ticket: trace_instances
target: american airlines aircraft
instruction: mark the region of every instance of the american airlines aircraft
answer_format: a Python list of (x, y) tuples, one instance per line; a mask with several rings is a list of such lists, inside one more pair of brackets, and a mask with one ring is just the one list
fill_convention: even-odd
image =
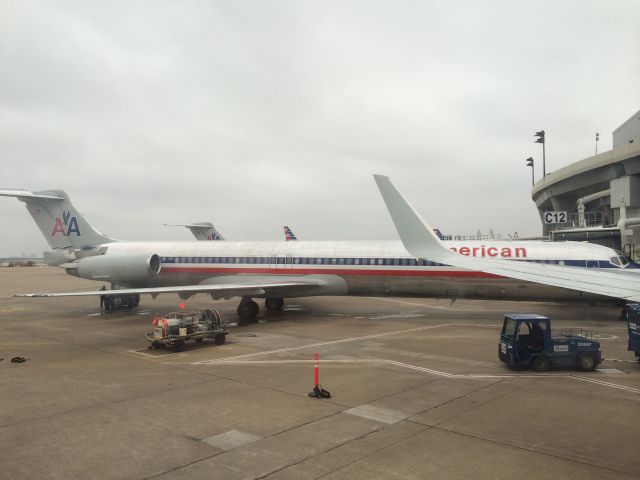
[(587, 269), (573, 263), (539, 262), (512, 262), (499, 259), (491, 259), (471, 257), (461, 252), (455, 252), (438, 239), (432, 230), (386, 176), (373, 175), (405, 248), (417, 258), (440, 262), (479, 272), (507, 277), (518, 280), (574, 290), (583, 293), (601, 295), (630, 302), (640, 302), (640, 276), (635, 263), (622, 264), (622, 255), (616, 259), (611, 257), (611, 263), (626, 268), (604, 268), (586, 263)]
[[(325, 295), (400, 296), (491, 299), (616, 301), (602, 296), (608, 294), (584, 289), (571, 290), (537, 283), (533, 279), (516, 280), (503, 273), (475, 271), (473, 266), (466, 268), (458, 263), (428, 260), (397, 241), (298, 241), (262, 242), (240, 241), (206, 242), (149, 242), (117, 241), (96, 231), (74, 208), (65, 192), (57, 190), (34, 192), (26, 190), (0, 190), (0, 196), (13, 196), (23, 202), (52, 248), (49, 257), (70, 275), (109, 283), (120, 295), (176, 293), (184, 300), (197, 293), (208, 293), (213, 299), (241, 297), (237, 312), (242, 320), (254, 319), (260, 310), (253, 298), (265, 298), (266, 310), (278, 310), (284, 305), (284, 298)], [(640, 271), (640, 266), (627, 260), (621, 253), (603, 246), (576, 242), (509, 241), (454, 241), (443, 243), (452, 257), (503, 265), (572, 266), (579, 272), (594, 269), (610, 271)], [(104, 295), (104, 291), (26, 294), (33, 297), (84, 296)]]
[(225, 240), (224, 238), (214, 226), (211, 222), (197, 222), (199, 223), (185, 224), (163, 224), (166, 226), (181, 226), (185, 227), (191, 231), (191, 232), (198, 241), (216, 241)]
[(290, 227), (285, 225), (284, 228), (285, 240), (288, 241), (296, 241), (298, 240), (296, 236)]
[[(199, 223), (185, 224), (163, 224), (166, 226), (182, 226), (188, 228), (198, 241), (212, 241), (226, 240), (213, 225), (211, 222), (197, 222)], [(297, 240), (297, 238), (289, 226), (284, 226), (285, 241)]]

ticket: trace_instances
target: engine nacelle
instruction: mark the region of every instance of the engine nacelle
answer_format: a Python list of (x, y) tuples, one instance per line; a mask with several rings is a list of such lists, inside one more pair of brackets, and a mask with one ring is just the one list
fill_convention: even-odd
[(158, 275), (161, 270), (161, 263), (159, 255), (155, 254), (133, 254), (129, 255), (100, 255), (81, 258), (77, 264), (77, 275), (83, 278), (106, 281), (113, 283), (118, 283), (130, 285), (148, 280)]

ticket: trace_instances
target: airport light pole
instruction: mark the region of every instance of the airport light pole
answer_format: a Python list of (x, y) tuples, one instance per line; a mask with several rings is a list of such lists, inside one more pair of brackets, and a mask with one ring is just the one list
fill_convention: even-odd
[(542, 130), (535, 133), (534, 136), (537, 137), (534, 143), (541, 143), (543, 147), (543, 179), (546, 175), (546, 169), (545, 148), (545, 132), (546, 131)]
[(526, 159), (526, 165), (530, 167), (531, 167), (532, 177), (532, 186), (533, 186), (535, 182), (534, 179), (534, 160), (532, 157), (528, 157), (530, 158)]
[(600, 133), (596, 132), (595, 137), (595, 154), (597, 158), (598, 152), (598, 146), (599, 138), (599, 134)]

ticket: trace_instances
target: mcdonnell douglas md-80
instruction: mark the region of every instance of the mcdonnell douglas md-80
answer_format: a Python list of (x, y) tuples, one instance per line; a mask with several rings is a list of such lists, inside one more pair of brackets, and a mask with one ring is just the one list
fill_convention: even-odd
[[(427, 260), (397, 241), (225, 241), (203, 242), (119, 241), (98, 233), (74, 208), (65, 192), (57, 190), (35, 192), (0, 189), (0, 195), (16, 197), (24, 203), (53, 250), (44, 254), (46, 260), (65, 269), (67, 273), (78, 277), (110, 283), (118, 295), (176, 293), (184, 300), (197, 293), (208, 293), (213, 299), (241, 297), (237, 312), (241, 319), (254, 319), (260, 310), (253, 298), (264, 298), (267, 310), (281, 309), (285, 298), (326, 295), (397, 296), (449, 298), (591, 301), (616, 301), (596, 292), (574, 290), (509, 278), (505, 275), (462, 268), (454, 263)], [(612, 271), (634, 271), (640, 274), (640, 267), (615, 250), (594, 244), (574, 242), (514, 241), (476, 241), (441, 242), (455, 258), (484, 260), (488, 264), (494, 261), (501, 265), (535, 264), (542, 266), (573, 266), (577, 272), (593, 269)], [(83, 296), (104, 295), (104, 291), (25, 294), (34, 297)]]

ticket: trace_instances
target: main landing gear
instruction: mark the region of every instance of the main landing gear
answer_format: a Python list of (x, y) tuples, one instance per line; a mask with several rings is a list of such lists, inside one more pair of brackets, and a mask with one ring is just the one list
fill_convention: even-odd
[(275, 311), (280, 310), (283, 308), (284, 304), (284, 299), (282, 298), (277, 298), (269, 297), (265, 299), (265, 307), (266, 307), (268, 311)]
[(237, 313), (240, 318), (241, 322), (245, 323), (254, 323), (256, 318), (259, 311), (259, 307), (257, 303), (249, 298), (243, 298), (237, 309)]
[(104, 294), (101, 303), (101, 307), (103, 306), (106, 311), (116, 310), (123, 309), (132, 309), (138, 306), (140, 299), (140, 294), (113, 295), (115, 294)]
[[(237, 309), (237, 313), (242, 323), (254, 323), (259, 311), (259, 305), (249, 297), (243, 297), (243, 298)], [(284, 305), (284, 298), (279, 298), (269, 297), (265, 299), (265, 306), (268, 311), (277, 311), (282, 309)]]

